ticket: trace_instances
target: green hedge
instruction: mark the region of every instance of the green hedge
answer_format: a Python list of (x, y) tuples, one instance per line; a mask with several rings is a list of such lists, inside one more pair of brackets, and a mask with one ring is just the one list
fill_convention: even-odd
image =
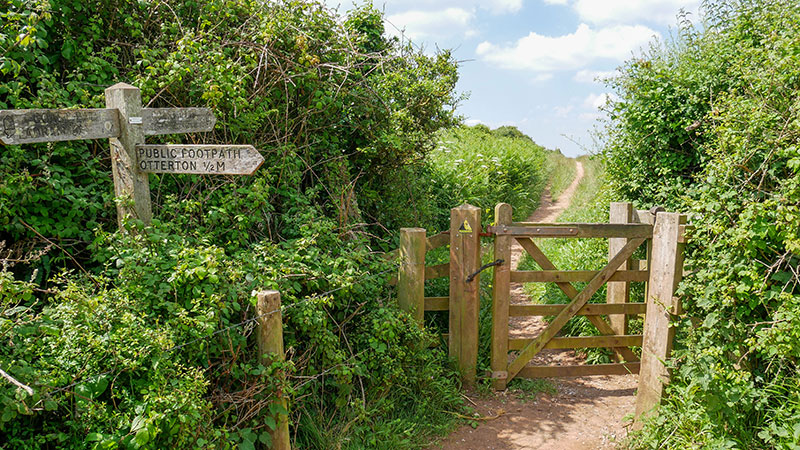
[[(383, 34), (383, 15), (369, 5), (342, 17), (313, 1), (265, 2), (244, 0), (142, 2), (136, 1), (8, 0), (0, 11), (0, 109), (104, 107), (103, 88), (122, 80), (142, 88), (143, 102), (150, 107), (209, 106), (219, 119), (213, 133), (164, 137), (150, 142), (255, 144), (267, 161), (253, 177), (150, 176), (155, 218), (150, 229), (131, 222), (132, 236), (117, 233), (107, 142), (84, 141), (4, 147), (0, 155), (0, 337), (0, 368), (34, 389), (33, 397), (7, 383), (0, 384), (0, 445), (4, 448), (247, 448), (265, 440), (276, 413), (270, 406), (276, 388), (290, 393), (292, 434), (299, 448), (331, 448), (334, 441), (344, 448), (418, 447), (453, 424), (454, 416), (441, 412), (461, 409), (457, 382), (442, 352), (425, 350), (431, 338), (396, 309), (385, 279), (396, 267), (377, 258), (374, 251), (391, 245), (392, 236), (380, 224), (395, 220), (395, 210), (381, 208), (381, 198), (399, 187), (381, 181), (432, 151), (436, 130), (455, 124), (457, 66), (447, 51), (429, 57)], [(276, 288), (283, 294), (289, 381), (278, 387), (271, 375), (278, 367), (259, 365), (252, 332), (254, 290)]]
[(673, 360), (674, 378), (659, 416), (633, 437), (632, 448), (796, 448), (800, 433), (800, 403), (797, 398), (800, 312), (800, 225), (800, 170), (798, 103), (800, 88), (800, 5), (797, 1), (777, 2), (763, 0), (719, 1), (704, 2), (702, 25), (694, 25), (684, 17), (673, 40), (658, 44), (642, 57), (626, 63), (612, 85), (620, 100), (612, 104), (608, 146), (605, 151), (610, 177), (620, 192), (643, 206), (665, 204), (669, 209), (689, 212), (694, 228), (687, 251), (689, 272), (680, 288), (687, 314), (675, 320), (679, 338)]

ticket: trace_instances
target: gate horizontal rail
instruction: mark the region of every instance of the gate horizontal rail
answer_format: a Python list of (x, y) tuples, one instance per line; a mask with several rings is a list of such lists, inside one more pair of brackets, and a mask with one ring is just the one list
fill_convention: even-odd
[(653, 234), (653, 226), (648, 224), (588, 224), (584, 223), (564, 224), (527, 224), (522, 221), (511, 225), (498, 225), (488, 227), (488, 231), (497, 235), (505, 235), (517, 237), (564, 238), (651, 238)]
[[(545, 345), (544, 349), (571, 349), (594, 348), (621, 347), (642, 346), (643, 335), (613, 335), (611, 336), (587, 336), (565, 337), (557, 337), (552, 339)], [(509, 339), (509, 350), (521, 350), (534, 339), (516, 339)]]
[(559, 366), (527, 366), (520, 370), (519, 377), (526, 378), (542, 378), (565, 377), (608, 375), (622, 375), (639, 373), (640, 369), (640, 362), (632, 362), (630, 363), (616, 363), (589, 365)]
[[(620, 314), (631, 315), (635, 315), (644, 314), (646, 310), (646, 303), (620, 303), (614, 304), (594, 303), (585, 305), (575, 314), (579, 316), (594, 316)], [(554, 316), (560, 314), (564, 308), (568, 307), (568, 304), (531, 304), (527, 305), (509, 305), (509, 316), (513, 317), (530, 316)]]
[[(597, 275), (598, 271), (569, 271), (547, 270), (542, 270), (538, 271), (511, 271), (510, 276), (510, 282), (552, 282), (556, 283), (563, 282), (588, 282)], [(610, 276), (609, 281), (643, 282), (648, 280), (649, 275), (649, 271), (645, 270), (619, 270)]]

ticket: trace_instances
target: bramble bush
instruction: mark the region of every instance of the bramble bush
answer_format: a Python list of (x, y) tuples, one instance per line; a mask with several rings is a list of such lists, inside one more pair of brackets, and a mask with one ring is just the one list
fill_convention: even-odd
[[(255, 144), (267, 161), (253, 177), (150, 176), (155, 218), (150, 228), (132, 221), (130, 236), (116, 232), (107, 142), (84, 141), (4, 147), (0, 155), (0, 334), (0, 367), (35, 390), (33, 397), (3, 381), (0, 385), (0, 445), (7, 448), (247, 448), (266, 443), (275, 421), (274, 391), (289, 393), (293, 439), (300, 448), (329, 448), (334, 441), (343, 448), (415, 447), (452, 426), (454, 417), (440, 412), (462, 408), (456, 381), (443, 352), (425, 350), (431, 337), (396, 309), (385, 281), (394, 266), (376, 257), (372, 249), (390, 245), (394, 236), (380, 225), (395, 221), (395, 210), (380, 205), (383, 194), (396, 191), (405, 182), (385, 183), (386, 176), (424, 157), (436, 145), (435, 130), (455, 124), (457, 66), (447, 51), (428, 56), (384, 34), (382, 14), (368, 4), (343, 17), (314, 1), (261, 2), (245, 0), (142, 2), (108, 2), (8, 0), (0, 12), (0, 109), (104, 107), (103, 88), (122, 80), (140, 88), (147, 107), (208, 106), (219, 119), (212, 133), (163, 137), (150, 142)], [(273, 288), (283, 293), (287, 365), (260, 365), (252, 334), (253, 291)], [(285, 385), (277, 385), (271, 374), (280, 368), (290, 374)]]
[(800, 405), (795, 394), (800, 380), (797, 363), (800, 314), (800, 207), (800, 130), (798, 94), (800, 90), (800, 24), (800, 5), (797, 1), (719, 0), (704, 3), (702, 26), (695, 26), (684, 16), (673, 40), (657, 44), (641, 58), (629, 61), (621, 69), (621, 76), (610, 81), (620, 100), (612, 102), (605, 153), (609, 175), (619, 192), (645, 207), (657, 204), (688, 212), (695, 227), (686, 253), (689, 272), (679, 288), (687, 314), (674, 320), (679, 334), (673, 359), (674, 377), (659, 415), (631, 438), (632, 448), (796, 448), (800, 435)]

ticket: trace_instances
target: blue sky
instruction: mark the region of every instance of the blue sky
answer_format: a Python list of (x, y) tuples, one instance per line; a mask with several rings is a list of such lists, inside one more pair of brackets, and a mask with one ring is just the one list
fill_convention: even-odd
[[(561, 149), (569, 157), (596, 150), (591, 132), (602, 112), (597, 108), (605, 103), (608, 90), (596, 77), (613, 75), (615, 68), (647, 46), (654, 39), (668, 37), (677, 22), (676, 16), (682, 8), (691, 13), (692, 20), (697, 20), (698, 0), (413, 0), (376, 2), (373, 4), (385, 12), (387, 33), (401, 35), (432, 53), (436, 47), (453, 49), (455, 58), (461, 62), (458, 91), (471, 93), (458, 112), (466, 117), (468, 124), (483, 123), (493, 128), (503, 125), (514, 125), (545, 147)], [(351, 0), (326, 0), (327, 4), (344, 12), (354, 4)]]

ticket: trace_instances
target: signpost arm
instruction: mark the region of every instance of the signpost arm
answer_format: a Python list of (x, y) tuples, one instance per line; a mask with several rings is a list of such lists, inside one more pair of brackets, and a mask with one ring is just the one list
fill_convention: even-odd
[(117, 204), (118, 224), (120, 228), (124, 230), (123, 223), (126, 218), (136, 218), (149, 225), (152, 218), (152, 213), (148, 177), (147, 173), (142, 172), (136, 165), (136, 144), (144, 144), (144, 134), (142, 128), (142, 114), (141, 91), (135, 87), (122, 82), (105, 89), (106, 107), (119, 110), (120, 134), (118, 138), (110, 138), (112, 169)]

